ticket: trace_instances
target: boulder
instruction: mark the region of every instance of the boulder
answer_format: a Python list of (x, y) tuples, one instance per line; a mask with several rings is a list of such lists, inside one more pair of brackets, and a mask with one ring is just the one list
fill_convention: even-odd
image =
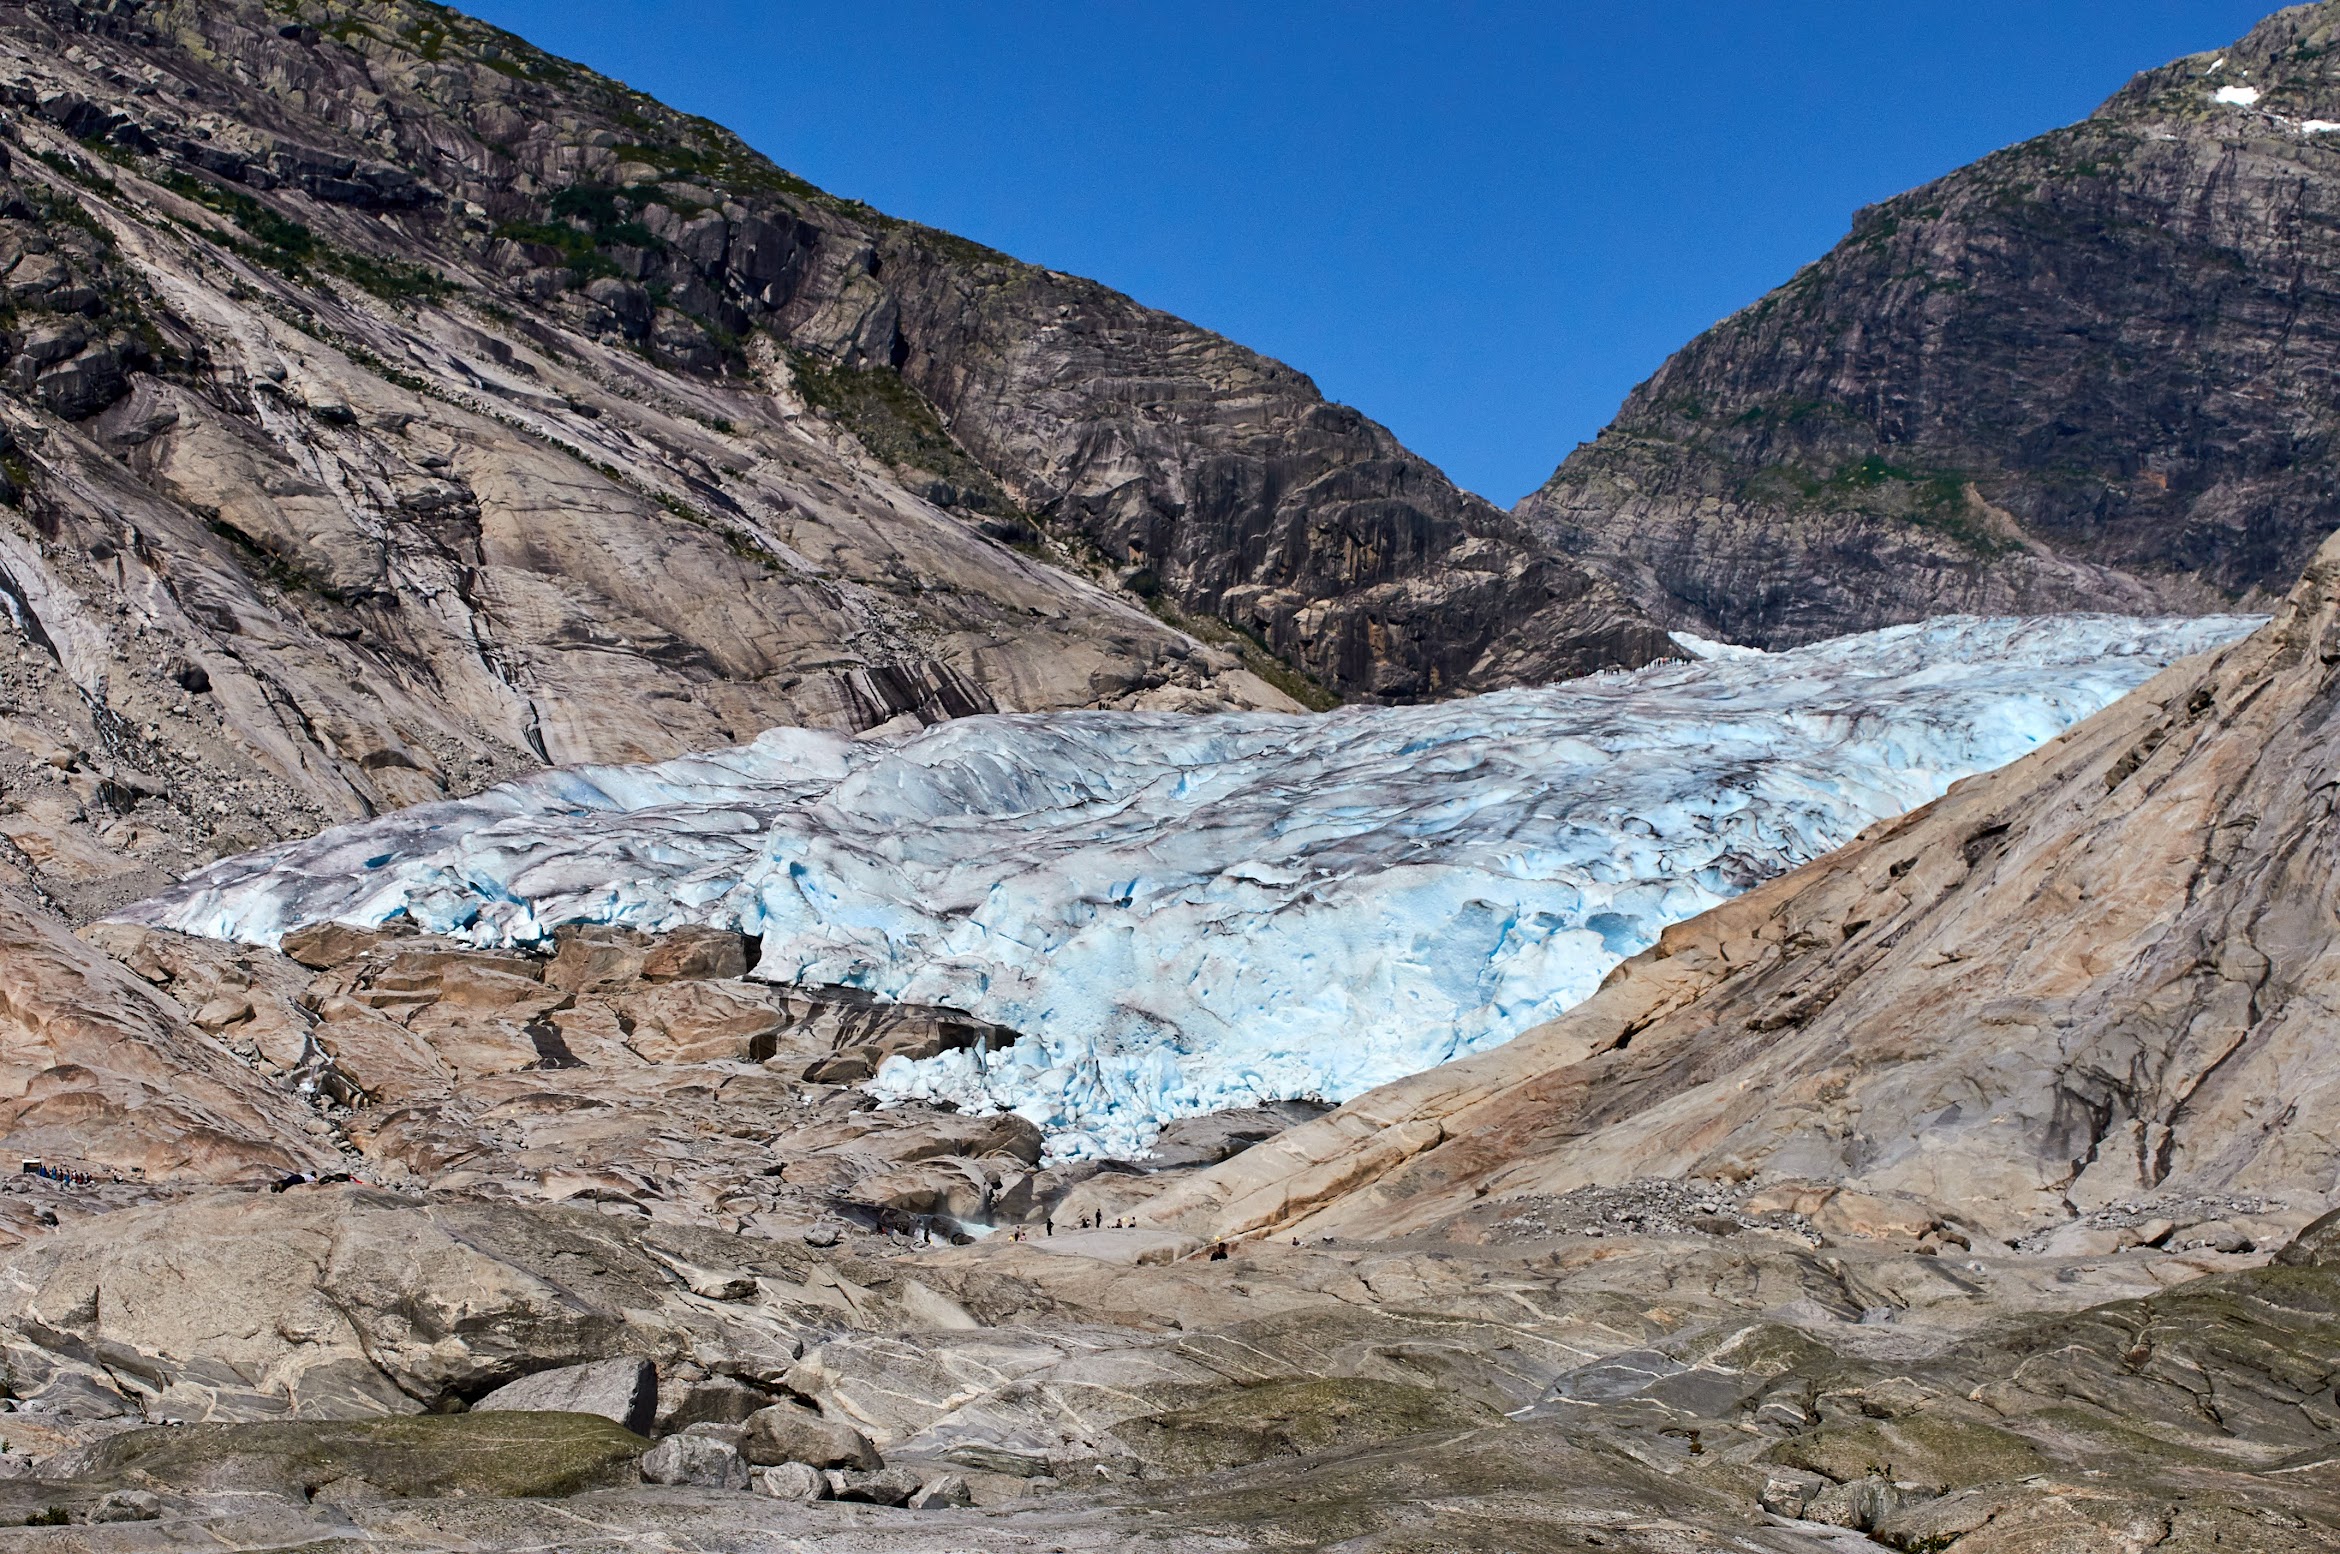
[(498, 1388), (473, 1405), (476, 1412), (554, 1412), (591, 1414), (608, 1419), (638, 1434), (648, 1433), (656, 1414), (657, 1392), (656, 1368), (648, 1358), (624, 1357), (538, 1372)]
[(921, 1510), (963, 1507), (972, 1503), (971, 1488), (966, 1478), (956, 1473), (945, 1473), (926, 1480), (907, 1502), (908, 1508)]
[(1780, 1516), (1801, 1518), (1808, 1506), (1830, 1487), (1829, 1481), (1818, 1474), (1786, 1468), (1768, 1469), (1758, 1502), (1764, 1510)]
[(391, 940), (412, 936), (413, 931), (402, 919), (380, 928), (369, 929), (329, 922), (288, 930), (281, 942), (282, 953), (299, 964), (313, 970), (327, 970), (360, 958)]
[(739, 1426), (773, 1401), (768, 1394), (734, 1377), (719, 1376), (659, 1388), (659, 1408), (655, 1423), (658, 1434), (670, 1434), (705, 1425)]
[(671, 1436), (650, 1449), (641, 1460), (641, 1475), (646, 1482), (665, 1485), (687, 1485), (736, 1490), (750, 1487), (749, 1468), (734, 1445), (719, 1438), (695, 1433)]
[(786, 1017), (765, 1000), (761, 991), (741, 985), (728, 987), (704, 981), (678, 981), (653, 986), (625, 997), (619, 1005), (625, 1023), (631, 1026), (626, 1045), (650, 1063), (694, 1063), (716, 1061), (759, 1061), (772, 1055)]
[[(1002, 1174), (963, 1157), (941, 1155), (856, 1180), (846, 1197), (865, 1206), (915, 1216), (943, 1216), (965, 1223), (990, 1223), (996, 1219), (1018, 1217), (997, 1201)], [(1029, 1193), (1022, 1194), (1019, 1207), (1029, 1207)]]
[(817, 1413), (790, 1402), (761, 1409), (747, 1419), (740, 1450), (748, 1462), (759, 1467), (798, 1462), (814, 1468), (874, 1471), (883, 1467), (883, 1459), (868, 1437), (850, 1425), (826, 1419)]
[(648, 1443), (607, 1420), (579, 1414), (489, 1414), (475, 1413), (348, 1421), (313, 1421), (139, 1429), (105, 1438), (49, 1468), (57, 1475), (139, 1483), (163, 1490), (235, 1490), (290, 1499), (349, 1503), (369, 1499), (448, 1496), (519, 1497), (559, 1496), (636, 1481), (636, 1462)]
[(163, 1511), (161, 1499), (151, 1492), (136, 1490), (117, 1490), (104, 1495), (88, 1515), (91, 1523), (102, 1523), (158, 1520)]
[(749, 940), (735, 932), (693, 926), (679, 929), (663, 937), (642, 957), (638, 976), (648, 982), (709, 979), (722, 980), (742, 978), (750, 967)]
[(830, 1484), (826, 1473), (802, 1463), (785, 1463), (770, 1467), (759, 1467), (752, 1470), (752, 1488), (758, 1494), (778, 1499), (808, 1502), (830, 1498)]
[(565, 925), (555, 933), (555, 952), (543, 972), (546, 985), (570, 992), (630, 989), (637, 981), (647, 953), (647, 940), (630, 930), (606, 925)]
[(2289, 1267), (2329, 1267), (2340, 1263), (2340, 1210), (2334, 1210), (2314, 1220), (2299, 1231), (2292, 1241), (2275, 1254), (2274, 1262)]
[[(115, 1408), (200, 1420), (363, 1417), (482, 1398), (526, 1377), (535, 1385), (500, 1398), (500, 1410), (599, 1406), (573, 1390), (557, 1398), (537, 1389), (575, 1384), (543, 1373), (636, 1355), (661, 1357), (673, 1368), (689, 1353), (722, 1354), (724, 1369), (752, 1383), (784, 1374), (801, 1349), (782, 1310), (744, 1303), (711, 1306), (680, 1289), (660, 1255), (726, 1263), (764, 1255), (753, 1242), (666, 1226), (653, 1232), (588, 1209), (491, 1204), (452, 1196), (415, 1197), (340, 1183), (271, 1194), (222, 1193), (131, 1207), (49, 1231), (0, 1257), (0, 1351), (19, 1405), (72, 1397), (77, 1412), (112, 1396)], [(640, 1360), (626, 1357), (609, 1368), (617, 1397), (654, 1400)], [(913, 1319), (899, 1295), (860, 1292), (871, 1318), (895, 1324)], [(137, 1356), (134, 1371), (98, 1366), (91, 1345), (111, 1356)], [(122, 1397), (125, 1386), (144, 1393), (151, 1407)]]
[(925, 1487), (919, 1475), (904, 1468), (884, 1468), (867, 1472), (852, 1469), (832, 1470), (828, 1475), (832, 1498), (842, 1501), (898, 1507), (907, 1506)]
[(1844, 1189), (1834, 1193), (1810, 1215), (1813, 1228), (1825, 1236), (1838, 1239), (1915, 1241), (1940, 1225), (1940, 1218), (1928, 1204), (1906, 1196)]

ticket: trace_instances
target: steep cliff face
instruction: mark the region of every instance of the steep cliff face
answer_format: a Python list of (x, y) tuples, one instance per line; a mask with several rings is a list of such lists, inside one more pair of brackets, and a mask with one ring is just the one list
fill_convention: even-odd
[(2189, 1194), (2325, 1194), (2340, 1175), (2340, 1107), (2330, 1035), (2340, 963), (2340, 866), (2332, 806), (2340, 787), (2340, 536), (2326, 543), (2273, 623), (2240, 644), (2173, 669), (2052, 744), (1815, 863), (1666, 933), (1657, 947), (1620, 967), (1593, 999), (1499, 1051), (1389, 1086), (1228, 1165), (1219, 1180), (1157, 1206), (1156, 1216), (1216, 1235), (1300, 1222), (1378, 1234), (1447, 1221), (1484, 1198), (1513, 1201), (1647, 1176), (1800, 1178), (1896, 1200), (1917, 1226), (1940, 1214), (2006, 1237), (2035, 1234), (2115, 1203)]
[(1648, 660), (1667, 642), (1610, 588), (1516, 538), (1508, 517), (1461, 493), (1362, 416), (1323, 402), (1303, 376), (1105, 290), (821, 194), (725, 134), (437, 6), (90, 2), (0, 6), (0, 599), (16, 649), (0, 665), (0, 872), (78, 915), (145, 893), (199, 857), (482, 784), (536, 763), (661, 757), (791, 723), (857, 729), (899, 718), (1086, 705), (1285, 708), (1336, 696), (1406, 698)]
[(2085, 121), (2012, 148), (1857, 214), (1849, 237), (1782, 287), (1693, 341), (1631, 395), (1613, 425), (1569, 457), (1518, 513), (1538, 534), (1596, 567), (1665, 621), (1763, 646), (1783, 645), (1950, 611), (2218, 609), (2281, 595), (2340, 516), (2332, 469), (2340, 268), (2330, 237), (2340, 211), (2340, 8), (2325, 3), (2280, 12), (2224, 53), (2195, 56), (2140, 76)]

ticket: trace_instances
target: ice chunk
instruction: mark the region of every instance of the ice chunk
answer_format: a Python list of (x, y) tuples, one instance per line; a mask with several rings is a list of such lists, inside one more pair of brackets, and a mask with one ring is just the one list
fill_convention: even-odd
[(1764, 650), (1705, 638), (1685, 631), (1677, 630), (1669, 633), (1670, 640), (1694, 658), (1702, 660), (1725, 658), (1759, 658), (1765, 656)]
[(1279, 1097), (1348, 1098), (1376, 1084), (1500, 1043), (1570, 1007), (1667, 926), (1842, 844), (1867, 825), (1939, 796), (1953, 780), (2015, 759), (2182, 656), (2241, 636), (2256, 620), (2080, 616), (2021, 620), (1940, 619), (1772, 654), (1746, 651), (1432, 705), (1291, 716), (1087, 712), (976, 717), (864, 740), (782, 728), (739, 748), (652, 765), (551, 771), (459, 801), (420, 806), (214, 865), (128, 915), (139, 921), (255, 943), (325, 919), (372, 925), (398, 915), (487, 946), (536, 941), (564, 922), (614, 922), (654, 931), (703, 922), (763, 936), (758, 976), (951, 1007), (1024, 1033), (1010, 1049), (888, 1064), (877, 1092), (1018, 1109), (1045, 1129), (1058, 1155), (1138, 1153), (1166, 1119)]

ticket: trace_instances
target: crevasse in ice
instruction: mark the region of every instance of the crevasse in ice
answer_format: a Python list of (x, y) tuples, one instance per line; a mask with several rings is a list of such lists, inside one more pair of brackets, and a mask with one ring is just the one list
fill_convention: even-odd
[(536, 942), (565, 922), (732, 926), (763, 937), (758, 976), (958, 1008), (1024, 1033), (1007, 1051), (888, 1063), (877, 1092), (1018, 1109), (1045, 1129), (1058, 1156), (1139, 1153), (1165, 1119), (1273, 1097), (1349, 1098), (1374, 1085), (1502, 1042), (1585, 998), (1612, 966), (1679, 921), (2031, 749), (2183, 656), (2237, 638), (2255, 619), (1947, 618), (1769, 655), (1679, 638), (1700, 660), (1413, 708), (1349, 708), (1318, 716), (1074, 713), (972, 717), (908, 734), (859, 740), (782, 728), (739, 748), (643, 766), (567, 768), (215, 864), (129, 917), (256, 944), (324, 919), (372, 925), (398, 915), (483, 945)]

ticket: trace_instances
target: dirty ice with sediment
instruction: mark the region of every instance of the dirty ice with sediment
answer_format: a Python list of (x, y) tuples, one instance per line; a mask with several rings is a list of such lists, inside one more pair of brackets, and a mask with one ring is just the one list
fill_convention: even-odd
[(2239, 638), (2257, 619), (1945, 618), (1768, 654), (1677, 637), (1696, 660), (1429, 705), (1295, 715), (1092, 712), (983, 716), (864, 739), (789, 727), (736, 748), (652, 764), (565, 768), (220, 862), (126, 915), (158, 926), (263, 945), (322, 920), (373, 926), (396, 917), (483, 946), (532, 945), (570, 923), (732, 927), (762, 938), (759, 978), (955, 1008), (1022, 1033), (1009, 1049), (889, 1062), (871, 1086), (882, 1096), (1016, 1109), (1040, 1125), (1057, 1157), (1139, 1154), (1165, 1120), (1278, 1097), (1343, 1101), (1379, 1084), (1506, 1041), (1587, 997), (1611, 968), (1678, 922), (2033, 749), (2180, 658)]

